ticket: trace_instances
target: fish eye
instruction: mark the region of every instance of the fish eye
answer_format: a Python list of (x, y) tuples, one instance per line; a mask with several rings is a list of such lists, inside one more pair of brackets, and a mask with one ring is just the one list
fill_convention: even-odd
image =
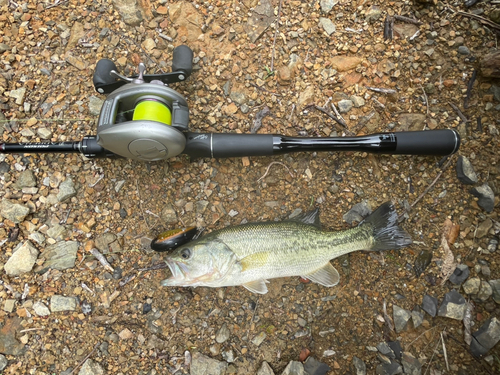
[(183, 259), (189, 259), (191, 256), (191, 250), (189, 248), (185, 248), (181, 250), (180, 254)]

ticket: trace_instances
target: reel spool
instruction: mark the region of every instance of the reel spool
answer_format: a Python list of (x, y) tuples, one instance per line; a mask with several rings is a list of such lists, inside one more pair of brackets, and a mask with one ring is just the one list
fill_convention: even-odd
[(150, 97), (144, 97), (139, 100), (135, 107), (132, 120), (135, 121), (154, 121), (162, 123), (170, 126), (172, 121), (172, 117), (171, 112), (169, 107), (158, 98)]

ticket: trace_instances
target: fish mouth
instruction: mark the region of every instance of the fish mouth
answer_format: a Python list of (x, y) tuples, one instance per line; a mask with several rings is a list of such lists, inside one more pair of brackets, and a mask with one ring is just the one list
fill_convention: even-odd
[(167, 258), (165, 261), (170, 270), (173, 276), (160, 282), (162, 286), (169, 286), (178, 285), (181, 283), (185, 285), (188, 281), (186, 276), (187, 270), (188, 272), (186, 265), (180, 262), (178, 262), (172, 259)]

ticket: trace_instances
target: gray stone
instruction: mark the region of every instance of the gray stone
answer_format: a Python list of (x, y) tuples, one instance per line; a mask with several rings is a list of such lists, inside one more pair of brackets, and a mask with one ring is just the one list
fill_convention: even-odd
[(478, 357), (485, 354), (492, 348), (500, 341), (500, 322), (496, 317), (492, 317), (483, 324), (477, 331), (472, 334), (473, 338), (471, 342), (471, 350), (474, 355)]
[(393, 360), (392, 360), (390, 364), (384, 363), (377, 365), (376, 370), (376, 374), (379, 375), (392, 375), (401, 374), (403, 371), (402, 366), (397, 362)]
[(402, 356), (401, 364), (403, 365), (404, 370), (404, 374), (413, 375), (421, 375), (422, 365), (419, 361), (419, 360), (414, 357), (409, 353), (408, 352), (404, 352)]
[(275, 375), (274, 372), (270, 366), (266, 361), (264, 361), (258, 371), (256, 375)]
[(257, 346), (260, 346), (263, 341), (264, 341), (267, 336), (268, 335), (264, 332), (261, 332), (252, 339), (252, 343)]
[(239, 105), (245, 104), (247, 102), (247, 98), (245, 94), (243, 93), (232, 91), (229, 96), (233, 102)]
[(108, 232), (97, 236), (95, 242), (97, 249), (105, 253), (109, 253), (109, 245), (114, 242), (117, 238), (115, 234), (111, 233)]
[(52, 134), (52, 133), (49, 129), (45, 128), (39, 128), (38, 130), (37, 128), (37, 133), (41, 139), (45, 139), (46, 140), (51, 138)]
[(136, 0), (113, 0), (113, 5), (120, 15), (126, 24), (132, 26), (137, 26), (141, 23), (143, 19), (143, 15), (141, 12), (140, 3)]
[(274, 21), (274, 7), (271, 1), (267, 0), (261, 0), (257, 6), (254, 9), (245, 26), (245, 30), (248, 36), (252, 43), (255, 43), (265, 31)]
[(230, 336), (230, 332), (228, 326), (227, 328), (227, 324), (224, 323), (217, 333), (215, 338), (217, 343), (223, 343), (228, 340)]
[(10, 355), (17, 356), (22, 354), (24, 349), (24, 345), (16, 338), (17, 332), (23, 328), (21, 325), (22, 319), (18, 317), (11, 318), (7, 318), (3, 317), (2, 321), (2, 325), (0, 329), (0, 353), (6, 355)]
[(102, 106), (104, 102), (105, 101), (100, 98), (95, 96), (91, 96), (89, 99), (89, 110), (92, 116), (97, 116), (100, 114)]
[(42, 317), (50, 315), (50, 313), (51, 313), (49, 309), (44, 303), (38, 301), (33, 304), (33, 309), (36, 315)]
[(399, 333), (403, 331), (406, 327), (408, 322), (411, 317), (411, 312), (396, 305), (393, 305), (393, 316), (395, 327), (396, 333)]
[(395, 359), (396, 357), (395, 353), (394, 352), (387, 342), (382, 342), (377, 345), (377, 349), (382, 355)]
[(492, 289), (493, 300), (498, 304), (500, 304), (500, 279), (495, 279), (497, 280), (490, 280), (489, 283)]
[(470, 51), (468, 47), (462, 45), (458, 47), (458, 53), (462, 55), (469, 55), (470, 53)]
[(320, 5), (323, 12), (326, 13), (330, 12), (330, 11), (338, 2), (338, 0), (320, 0)]
[(6, 367), (8, 363), (7, 358), (2, 354), (0, 354), (0, 371), (3, 371)]
[(54, 295), (51, 297), (50, 304), (50, 309), (52, 313), (57, 312), (68, 311), (72, 311), (76, 310), (77, 302), (76, 298), (74, 297), (67, 297), (59, 295)]
[(0, 204), (0, 215), (5, 218), (15, 223), (21, 223), (29, 213), (29, 208), (23, 205), (19, 204), (7, 199), (3, 199)]
[(18, 105), (23, 105), (26, 92), (26, 88), (24, 87), (18, 89), (10, 91), (9, 97), (10, 95), (10, 97), (15, 99), (15, 103)]
[(63, 239), (64, 238), (66, 233), (66, 229), (63, 225), (57, 224), (56, 224), (47, 230), (47, 235), (51, 238), (59, 241)]
[(282, 373), (282, 375), (305, 375), (304, 368), (304, 367), (302, 363), (297, 361), (290, 361)]
[(486, 183), (478, 187), (473, 188), (470, 192), (473, 195), (478, 198), (478, 205), (482, 208), (488, 213), (493, 211), (494, 205), (494, 194), (492, 190)]
[(493, 224), (492, 220), (489, 218), (486, 219), (479, 224), (475, 233), (476, 238), (482, 238), (486, 236), (491, 228), (492, 228)]
[(419, 113), (403, 113), (399, 115), (398, 120), (401, 125), (401, 130), (408, 131), (419, 131), (423, 129), (426, 124), (426, 115)]
[(438, 300), (436, 298), (429, 295), (425, 295), (423, 298), (422, 305), (423, 310), (433, 317), (435, 317), (437, 313), (438, 304)]
[(480, 288), (481, 284), (481, 281), (477, 276), (466, 281), (462, 286), (465, 293), (469, 295), (474, 295), (478, 293), (479, 293)]
[(459, 285), (465, 281), (469, 276), (470, 272), (468, 266), (464, 264), (459, 264), (454, 271), (454, 273), (449, 277), (449, 281), (456, 285)]
[(324, 363), (317, 360), (311, 356), (309, 356), (304, 363), (304, 370), (305, 374), (310, 375), (325, 375), (331, 370), (329, 366)]
[(190, 370), (190, 375), (220, 375), (225, 374), (228, 366), (227, 362), (223, 362), (212, 359), (198, 352), (194, 352), (192, 356), (192, 360)]
[(87, 359), (79, 370), (78, 375), (103, 375), (106, 373), (105, 372), (99, 363), (94, 361), (91, 359)]
[(35, 187), (36, 185), (36, 180), (34, 174), (31, 170), (27, 169), (20, 173), (20, 174), (16, 182), (16, 186), (18, 189), (22, 189), (26, 187)]
[(225, 361), (229, 363), (233, 363), (235, 360), (235, 358), (233, 350), (222, 351), (222, 356)]
[(169, 204), (165, 206), (160, 215), (161, 219), (164, 224), (176, 224), (178, 220), (176, 211), (172, 205), (170, 204)]
[(329, 35), (333, 34), (336, 30), (336, 26), (335, 25), (329, 18), (321, 17), (319, 19), (319, 23), (321, 27), (325, 30), (325, 32)]
[(375, 21), (379, 19), (381, 15), (382, 11), (381, 8), (375, 5), (372, 5), (367, 11), (365, 14), (365, 17), (366, 21)]
[(478, 182), (478, 178), (476, 173), (471, 163), (467, 157), (463, 156), (459, 156), (457, 163), (456, 168), (457, 177), (462, 183), (471, 185)]
[(4, 269), (7, 274), (13, 276), (17, 276), (31, 271), (37, 259), (39, 253), (37, 249), (32, 245), (30, 241), (25, 241), (24, 243), (20, 243), (14, 250), (12, 255), (4, 265)]
[(343, 220), (347, 222), (348, 224), (352, 224), (354, 222), (360, 222), (372, 212), (366, 200), (363, 201), (354, 205), (347, 213), (343, 215)]
[(50, 269), (64, 270), (74, 267), (79, 246), (78, 241), (62, 241), (49, 246), (44, 250), (42, 257), (45, 258), (45, 262), (40, 266), (36, 267), (36, 272), (41, 274), (46, 272)]
[(14, 309), (16, 303), (16, 300), (14, 299), (6, 299), (4, 302), (3, 309), (6, 312), (11, 313), (15, 310)]
[(419, 306), (416, 306), (412, 312), (412, 319), (414, 327), (414, 328), (418, 328), (423, 322), (424, 314), (421, 310)]
[(4, 43), (0, 43), (0, 54), (6, 51), (10, 51), (11, 49), (12, 48), (8, 45)]
[(400, 360), (402, 356), (402, 350), (401, 343), (397, 340), (395, 341), (391, 341), (387, 342), (387, 343), (393, 352), (397, 360)]
[(446, 294), (442, 303), (438, 311), (438, 315), (441, 316), (458, 320), (462, 320), (464, 316), (466, 306), (466, 302), (463, 296), (461, 296), (457, 291), (453, 290)]
[(354, 107), (357, 108), (361, 107), (365, 105), (365, 99), (359, 96), (353, 95), (350, 97), (350, 99), (353, 103)]
[(353, 356), (353, 364), (355, 368), (356, 372), (356, 375), (366, 375), (366, 366), (364, 362), (359, 358), (355, 356)]
[(76, 196), (77, 191), (76, 190), (72, 179), (71, 178), (67, 178), (66, 180), (62, 182), (59, 186), (59, 191), (57, 195), (57, 199), (58, 199), (60, 203), (72, 197)]
[(479, 292), (477, 295), (477, 299), (478, 299), (483, 302), (484, 302), (489, 299), (489, 298), (493, 293), (492, 287), (491, 286), (487, 281), (483, 280), (482, 282), (481, 280), (481, 284)]
[(343, 99), (345, 100), (340, 100), (338, 103), (338, 109), (340, 113), (345, 113), (349, 112), (352, 108), (353, 107), (353, 103), (351, 100)]

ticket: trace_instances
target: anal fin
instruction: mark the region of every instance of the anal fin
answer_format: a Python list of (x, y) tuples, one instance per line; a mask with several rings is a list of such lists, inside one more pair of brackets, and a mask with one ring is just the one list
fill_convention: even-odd
[(269, 281), (261, 279), (242, 284), (242, 286), (243, 286), (250, 291), (254, 293), (261, 294), (266, 294), (268, 291), (266, 284)]
[(327, 264), (309, 274), (302, 275), (302, 277), (306, 278), (323, 286), (330, 287), (337, 285), (339, 283), (340, 277), (338, 272), (329, 261)]

